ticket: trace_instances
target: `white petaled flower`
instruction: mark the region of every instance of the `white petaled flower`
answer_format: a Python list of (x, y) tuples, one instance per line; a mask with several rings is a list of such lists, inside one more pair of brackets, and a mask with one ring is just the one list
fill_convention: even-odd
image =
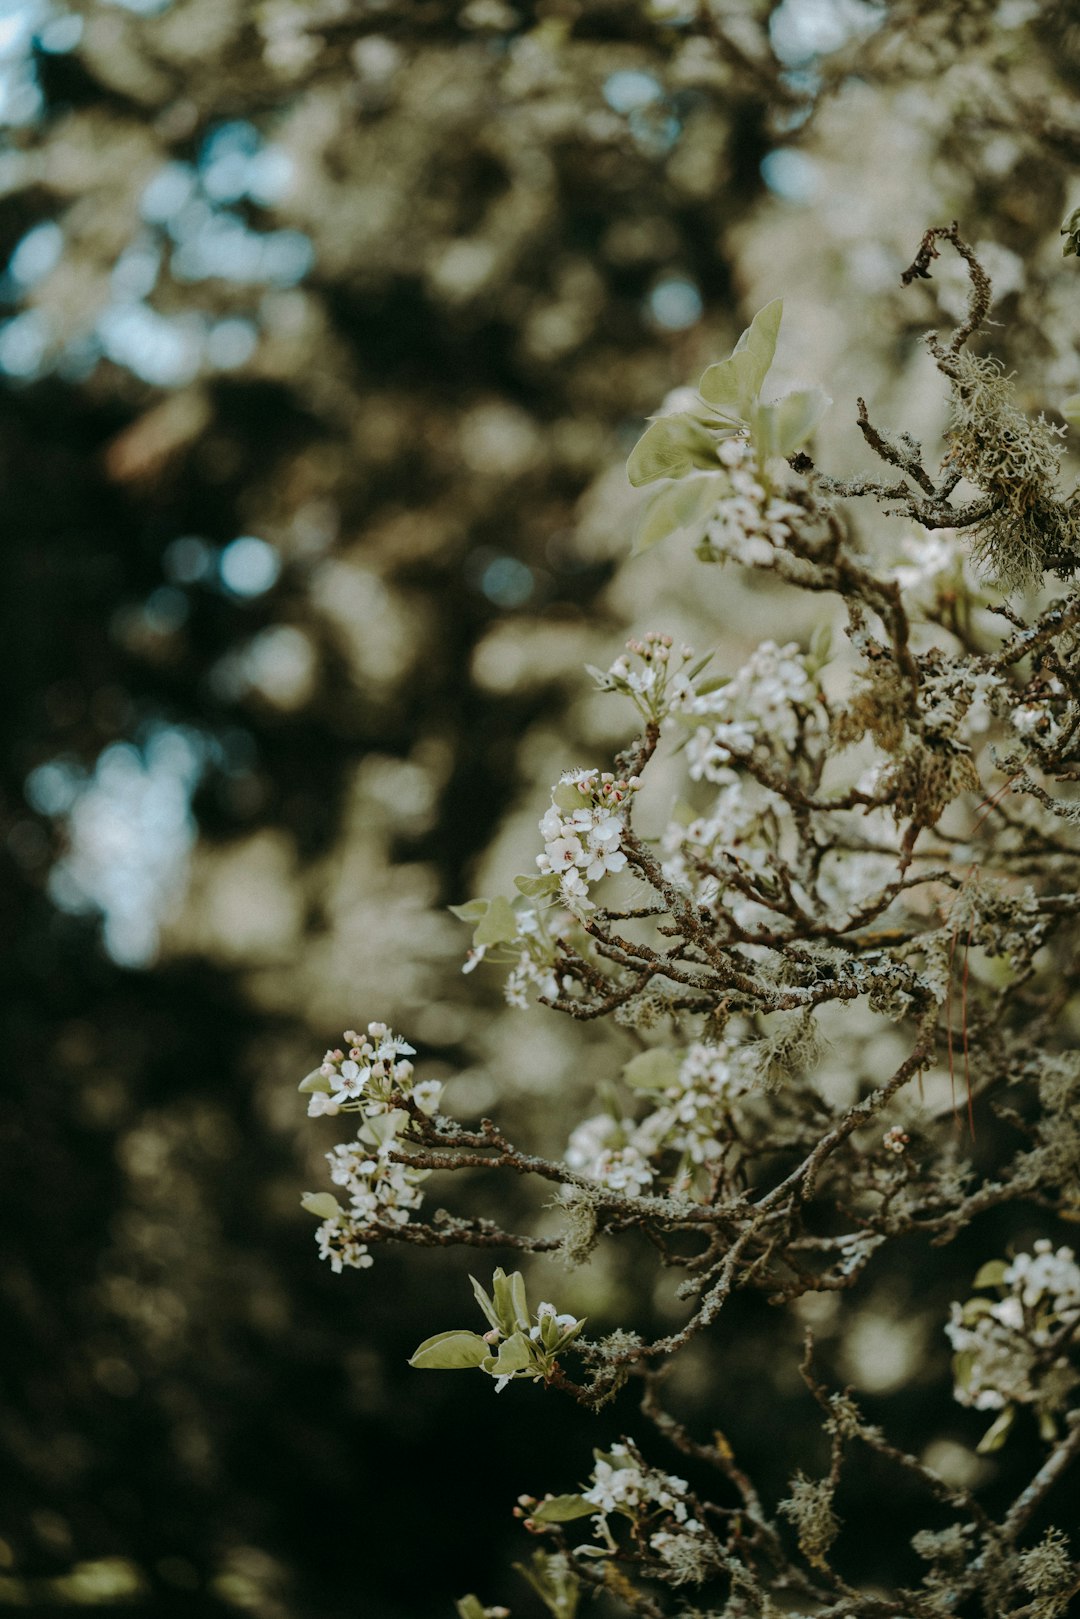
[(715, 690), (694, 694), (681, 705), (680, 713), (699, 722), (687, 748), (691, 778), (722, 781), (721, 773), (734, 757), (745, 757), (759, 749), (771, 753), (777, 763), (786, 764), (793, 753), (818, 752), (827, 742), (827, 723), (817, 699), (817, 689), (794, 642), (781, 647), (769, 640), (761, 644), (731, 679)]
[(361, 1069), (358, 1063), (350, 1058), (341, 1063), (338, 1070), (338, 1091), (332, 1098), (334, 1104), (340, 1107), (342, 1103), (354, 1100), (360, 1096), (371, 1073), (371, 1069), (367, 1067)]
[(963, 579), (966, 549), (958, 530), (945, 528), (906, 536), (901, 541), (901, 550), (906, 560), (892, 569), (892, 576), (904, 592), (917, 592), (928, 586), (928, 593), (933, 597), (942, 587), (955, 588)]
[(592, 1476), (592, 1482), (582, 1493), (584, 1500), (595, 1506), (602, 1515), (618, 1510), (627, 1512), (636, 1519), (660, 1512), (669, 1513), (679, 1526), (691, 1523), (685, 1499), (688, 1486), (685, 1480), (642, 1465), (625, 1444), (618, 1443), (611, 1446), (610, 1459), (598, 1455)]
[(339, 1111), (339, 1105), (326, 1092), (315, 1092), (310, 1096), (307, 1111), (309, 1117), (330, 1116), (336, 1116)]
[(1029, 1405), (1047, 1413), (1062, 1409), (1072, 1388), (1080, 1381), (1080, 1373), (1068, 1358), (1065, 1339), (1080, 1319), (1080, 1268), (1070, 1247), (1055, 1249), (1046, 1239), (1036, 1243), (1033, 1253), (1020, 1253), (1000, 1271), (1000, 1286), (1008, 1291), (992, 1303), (981, 1297), (962, 1305), (954, 1303), (945, 1330), (955, 1352), (956, 1385), (953, 1393), (958, 1402), (981, 1410), (1000, 1410), (1009, 1404)]
[[(697, 1042), (687, 1047), (674, 1084), (662, 1091), (659, 1105), (651, 1118), (638, 1127), (639, 1135), (649, 1129), (661, 1147), (681, 1153), (685, 1166), (704, 1166), (721, 1158), (732, 1141), (732, 1112), (735, 1101), (753, 1088), (757, 1080), (748, 1056), (723, 1043), (711, 1044)], [(693, 1179), (693, 1169), (686, 1167), (686, 1180)]]
[[(640, 785), (635, 777), (626, 781), (608, 772), (586, 771), (565, 772), (556, 790), (560, 800), (550, 806), (538, 824), (546, 846), (535, 862), (541, 874), (559, 876), (561, 896), (575, 915), (591, 909), (588, 885), (625, 868), (628, 859), (622, 847), (628, 798)], [(520, 983), (514, 983), (512, 1005), (520, 1002)]]
[(583, 1121), (572, 1133), (564, 1157), (569, 1168), (612, 1189), (636, 1195), (648, 1190), (656, 1175), (638, 1136), (638, 1127), (629, 1119), (617, 1120), (607, 1113)]
[(440, 1082), (433, 1080), (419, 1082), (412, 1090), (412, 1098), (421, 1111), (430, 1116), (437, 1112), (441, 1099), (444, 1087)]
[(705, 539), (710, 553), (715, 560), (730, 559), (749, 566), (773, 566), (777, 550), (783, 549), (791, 539), (794, 527), (804, 516), (798, 505), (769, 489), (761, 475), (752, 444), (747, 436), (734, 436), (723, 441), (718, 448), (718, 459), (727, 472), (731, 493), (720, 500), (706, 530)]
[(694, 657), (690, 646), (674, 651), (672, 636), (649, 630), (642, 639), (631, 638), (626, 645), (627, 654), (620, 654), (605, 673), (594, 669), (599, 688), (606, 691), (615, 690), (631, 698), (639, 712), (650, 721), (658, 723), (682, 701), (691, 688), (683, 666)]
[(584, 850), (577, 836), (564, 836), (554, 839), (546, 845), (545, 854), (541, 859), (547, 870), (560, 873), (573, 866), (584, 863)]
[(338, 1272), (344, 1267), (364, 1269), (373, 1264), (364, 1239), (374, 1226), (405, 1224), (422, 1202), (421, 1184), (430, 1172), (396, 1160), (394, 1156), (415, 1126), (402, 1101), (411, 1101), (420, 1112), (432, 1116), (440, 1105), (444, 1085), (434, 1079), (414, 1083), (413, 1047), (382, 1022), (372, 1022), (365, 1037), (347, 1030), (348, 1056), (342, 1048), (328, 1051), (318, 1073), (331, 1090), (312, 1093), (307, 1110), (314, 1117), (346, 1111), (363, 1115), (355, 1140), (337, 1145), (327, 1155), (331, 1181), (348, 1194), (348, 1208), (322, 1223), (316, 1236), (320, 1254)]

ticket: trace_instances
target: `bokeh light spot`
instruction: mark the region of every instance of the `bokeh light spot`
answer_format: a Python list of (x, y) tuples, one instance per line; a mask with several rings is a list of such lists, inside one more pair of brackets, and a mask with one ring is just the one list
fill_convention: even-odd
[(703, 311), (703, 301), (697, 285), (686, 277), (669, 277), (658, 283), (649, 295), (648, 302), (649, 313), (654, 323), (663, 330), (682, 331), (694, 326), (701, 318)]
[(219, 560), (219, 574), (222, 584), (231, 594), (241, 597), (253, 597), (264, 593), (274, 585), (280, 574), (280, 559), (274, 548), (265, 541), (254, 536), (240, 536), (225, 547)]

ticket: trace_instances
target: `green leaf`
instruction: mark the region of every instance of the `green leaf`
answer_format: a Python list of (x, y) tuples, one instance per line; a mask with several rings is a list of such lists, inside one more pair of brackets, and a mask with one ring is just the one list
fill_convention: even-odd
[[(537, 1594), (554, 1619), (575, 1619), (580, 1591), (580, 1582), (564, 1559), (538, 1550), (533, 1555), (531, 1567), (518, 1562), (514, 1566)], [(577, 1548), (578, 1555), (592, 1548)], [(601, 1555), (609, 1555), (606, 1550)]]
[(589, 800), (589, 794), (581, 792), (575, 784), (570, 782), (560, 782), (554, 789), (552, 795), (552, 801), (555, 807), (566, 813), (572, 813), (576, 810), (586, 806)]
[(746, 421), (772, 364), (781, 322), (783, 306), (781, 299), (775, 299), (759, 311), (748, 328), (743, 333), (728, 360), (709, 367), (700, 379), (699, 390), (704, 401), (722, 414)]
[(678, 1064), (673, 1052), (664, 1048), (655, 1048), (638, 1053), (625, 1065), (622, 1076), (625, 1082), (634, 1088), (645, 1090), (663, 1090), (676, 1083), (678, 1076)]
[(642, 554), (664, 539), (676, 535), (684, 535), (696, 542), (700, 537), (726, 487), (724, 475), (716, 473), (705, 473), (692, 476), (656, 491), (643, 505), (637, 521), (632, 550), (633, 555)]
[(978, 1288), (987, 1287), (997, 1287), (1004, 1283), (1005, 1273), (1008, 1268), (1007, 1261), (998, 1259), (988, 1261), (981, 1266), (974, 1279), (973, 1286)]
[(832, 626), (827, 623), (821, 623), (813, 631), (810, 638), (808, 664), (810, 672), (815, 672), (821, 668), (829, 661), (832, 645)]
[(375, 1145), (380, 1146), (393, 1137), (399, 1134), (401, 1127), (408, 1119), (408, 1114), (402, 1109), (395, 1109), (388, 1113), (374, 1115), (367, 1119), (358, 1134), (362, 1135), (364, 1139)]
[(516, 1271), (508, 1278), (515, 1317), (518, 1326), (528, 1333), (530, 1326), (530, 1318), (528, 1309), (526, 1289), (524, 1278), (521, 1272)]
[(555, 1343), (551, 1352), (557, 1355), (570, 1345), (582, 1331), (588, 1318), (581, 1318), (561, 1333)]
[(469, 1594), (456, 1601), (455, 1605), (458, 1619), (486, 1619), (486, 1612), (479, 1600), (474, 1594)]
[(990, 1454), (1003, 1447), (1015, 1419), (1017, 1408), (1013, 1405), (1008, 1405), (1002, 1411), (983, 1436), (976, 1448), (979, 1454)]
[(763, 460), (771, 456), (789, 457), (809, 438), (831, 404), (831, 399), (819, 388), (790, 392), (775, 404), (759, 405), (754, 413), (753, 432), (758, 455)]
[[(1071, 427), (1080, 428), (1080, 394), (1074, 394), (1064, 401), (1061, 408), (1061, 413)], [(1075, 246), (1072, 251), (1076, 251)]]
[(971, 1350), (964, 1350), (956, 1353), (952, 1358), (952, 1369), (954, 1381), (959, 1388), (966, 1390), (971, 1386), (977, 1360), (975, 1352)]
[(485, 1368), (495, 1377), (512, 1376), (516, 1373), (536, 1369), (536, 1361), (531, 1341), (520, 1332), (515, 1332), (500, 1345), (493, 1363)]
[(489, 1323), (490, 1327), (498, 1331), (502, 1331), (499, 1319), (492, 1301), (488, 1294), (475, 1278), (470, 1275), (470, 1279), (476, 1300)]
[(486, 913), (476, 928), (473, 937), (473, 945), (493, 945), (514, 939), (518, 932), (517, 918), (509, 901), (501, 896), (491, 900)]
[(483, 898), (476, 898), (459, 905), (452, 905), (448, 908), (455, 917), (470, 923), (475, 923), (481, 920), (486, 914), (491, 904), (490, 900)]
[(715, 437), (697, 417), (689, 413), (675, 413), (654, 419), (631, 453), (627, 463), (627, 472), (630, 483), (638, 488), (663, 478), (682, 478), (696, 467), (712, 469), (716, 466)]
[(306, 1076), (298, 1086), (298, 1090), (303, 1093), (312, 1093), (317, 1092), (330, 1093), (334, 1089), (331, 1081), (321, 1073), (319, 1069), (315, 1069)]
[(596, 1514), (599, 1509), (593, 1504), (588, 1502), (579, 1494), (567, 1494), (548, 1498), (530, 1511), (530, 1517), (539, 1522), (552, 1523), (561, 1523)]
[(493, 1294), (494, 1306), (500, 1330), (509, 1336), (517, 1329), (529, 1330), (530, 1324), (524, 1279), (520, 1272), (514, 1272), (508, 1277), (500, 1267), (493, 1274)]
[(450, 1330), (426, 1339), (413, 1354), (408, 1364), (417, 1369), (473, 1369), (478, 1367), (490, 1356), (490, 1347), (480, 1335), (463, 1330)]
[(558, 876), (551, 874), (547, 875), (523, 875), (515, 877), (514, 882), (516, 887), (521, 894), (527, 897), (539, 897), (556, 891), (559, 886)]
[(322, 1220), (340, 1217), (343, 1211), (336, 1197), (331, 1193), (305, 1193), (301, 1199), (301, 1207), (307, 1212)]
[(778, 298), (771, 301), (754, 316), (750, 326), (742, 333), (733, 351), (733, 357), (745, 354), (752, 360), (758, 371), (758, 391), (764, 382), (774, 357), (783, 314), (783, 300)]

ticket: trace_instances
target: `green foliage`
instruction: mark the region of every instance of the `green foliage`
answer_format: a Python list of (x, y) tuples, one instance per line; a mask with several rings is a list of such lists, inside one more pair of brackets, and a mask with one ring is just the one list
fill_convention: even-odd
[(480, 1369), (497, 1380), (497, 1390), (513, 1379), (550, 1380), (558, 1367), (558, 1358), (578, 1337), (586, 1322), (567, 1315), (559, 1316), (549, 1303), (538, 1306), (534, 1320), (529, 1311), (524, 1279), (520, 1271), (507, 1275), (500, 1266), (494, 1272), (491, 1295), (471, 1276), (474, 1295), (490, 1328), (483, 1336), (456, 1328), (433, 1335), (420, 1344), (408, 1363), (418, 1370)]
[(575, 1619), (581, 1594), (581, 1582), (572, 1569), (565, 1555), (537, 1550), (528, 1565), (514, 1564), (518, 1571), (523, 1576), (545, 1605), (553, 1619)]

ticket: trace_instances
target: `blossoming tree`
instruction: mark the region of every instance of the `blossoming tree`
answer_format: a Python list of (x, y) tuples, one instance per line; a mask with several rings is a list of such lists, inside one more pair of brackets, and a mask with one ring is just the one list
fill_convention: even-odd
[[(989, 312), (990, 281), (955, 226), (929, 231), (904, 281), (928, 277), (943, 240), (964, 259), (971, 283), (968, 316), (948, 340), (928, 338), (952, 405), (946, 458), (934, 471), (913, 434), (880, 430), (859, 400), (858, 426), (886, 473), (846, 480), (821, 472), (805, 448), (830, 401), (817, 389), (762, 399), (782, 317), (779, 301), (761, 310), (728, 359), (707, 369), (695, 393), (654, 420), (630, 457), (630, 481), (647, 489), (635, 546), (692, 545), (703, 565), (733, 564), (841, 601), (847, 640), (766, 641), (731, 670), (654, 630), (592, 679), (635, 710), (636, 730), (614, 761), (563, 773), (539, 826), (542, 847), (514, 893), (455, 907), (474, 930), (466, 968), (501, 969), (510, 1006), (539, 1002), (576, 1020), (615, 1019), (636, 1042), (617, 1093), (570, 1129), (561, 1158), (534, 1155), (489, 1118), (467, 1123), (443, 1111), (442, 1084), (415, 1077), (412, 1047), (380, 1021), (350, 1031), (303, 1082), (312, 1116), (356, 1116), (358, 1132), (327, 1155), (337, 1192), (308, 1193), (321, 1253), (337, 1271), (367, 1268), (380, 1241), (467, 1246), (585, 1263), (599, 1240), (643, 1233), (659, 1264), (681, 1272), (682, 1323), (650, 1340), (630, 1322), (602, 1336), (556, 1302), (530, 1303), (521, 1270), (474, 1282), (473, 1325), (445, 1324), (415, 1350), (412, 1366), (542, 1383), (599, 1413), (624, 1385), (636, 1385), (652, 1440), (607, 1434), (589, 1478), (526, 1477), (516, 1511), (539, 1544), (525, 1574), (554, 1619), (573, 1619), (582, 1593), (602, 1589), (635, 1614), (902, 1616), (984, 1615), (1055, 1619), (1080, 1589), (1080, 1567), (1062, 1531), (1043, 1520), (1079, 1447), (1080, 1269), (1059, 1222), (1080, 1217), (1080, 1058), (1069, 1022), (1077, 971), (1077, 738), (1080, 733), (1080, 523), (1058, 480), (1064, 429), (1022, 413), (996, 363), (969, 351)], [(664, 1405), (665, 1372), (746, 1291), (782, 1310), (852, 1288), (885, 1246), (916, 1237), (941, 1246), (1007, 1203), (1035, 1210), (1044, 1233), (1029, 1249), (988, 1257), (948, 1320), (957, 1401), (992, 1416), (979, 1449), (1005, 1446), (1013, 1423), (1035, 1417), (1045, 1456), (1021, 1492), (998, 1509), (867, 1420), (852, 1392), (827, 1385), (808, 1332), (801, 1370), (829, 1440), (823, 1473), (795, 1472), (785, 1498), (769, 1503), (722, 1434), (697, 1435)], [(851, 1583), (834, 1502), (851, 1455), (862, 1447), (914, 1480), (927, 1498), (927, 1526), (913, 1537), (922, 1575), (890, 1590)], [(421, 1215), (427, 1179), (464, 1170), (537, 1177), (554, 1187), (560, 1231), (509, 1230), (465, 1211)], [(856, 1005), (904, 1054), (882, 1073), (872, 1038), (858, 1047), (852, 1098), (829, 1100), (822, 1017)], [(901, 521), (902, 543), (880, 553), (856, 528), (857, 502), (878, 502)], [(665, 827), (639, 826), (642, 784), (665, 770), (675, 806)], [(975, 1160), (978, 1115), (1008, 1124), (995, 1162)], [(668, 1470), (656, 1446), (675, 1447), (709, 1491)], [(502, 1613), (469, 1595), (457, 1603), (461, 1619)]]

